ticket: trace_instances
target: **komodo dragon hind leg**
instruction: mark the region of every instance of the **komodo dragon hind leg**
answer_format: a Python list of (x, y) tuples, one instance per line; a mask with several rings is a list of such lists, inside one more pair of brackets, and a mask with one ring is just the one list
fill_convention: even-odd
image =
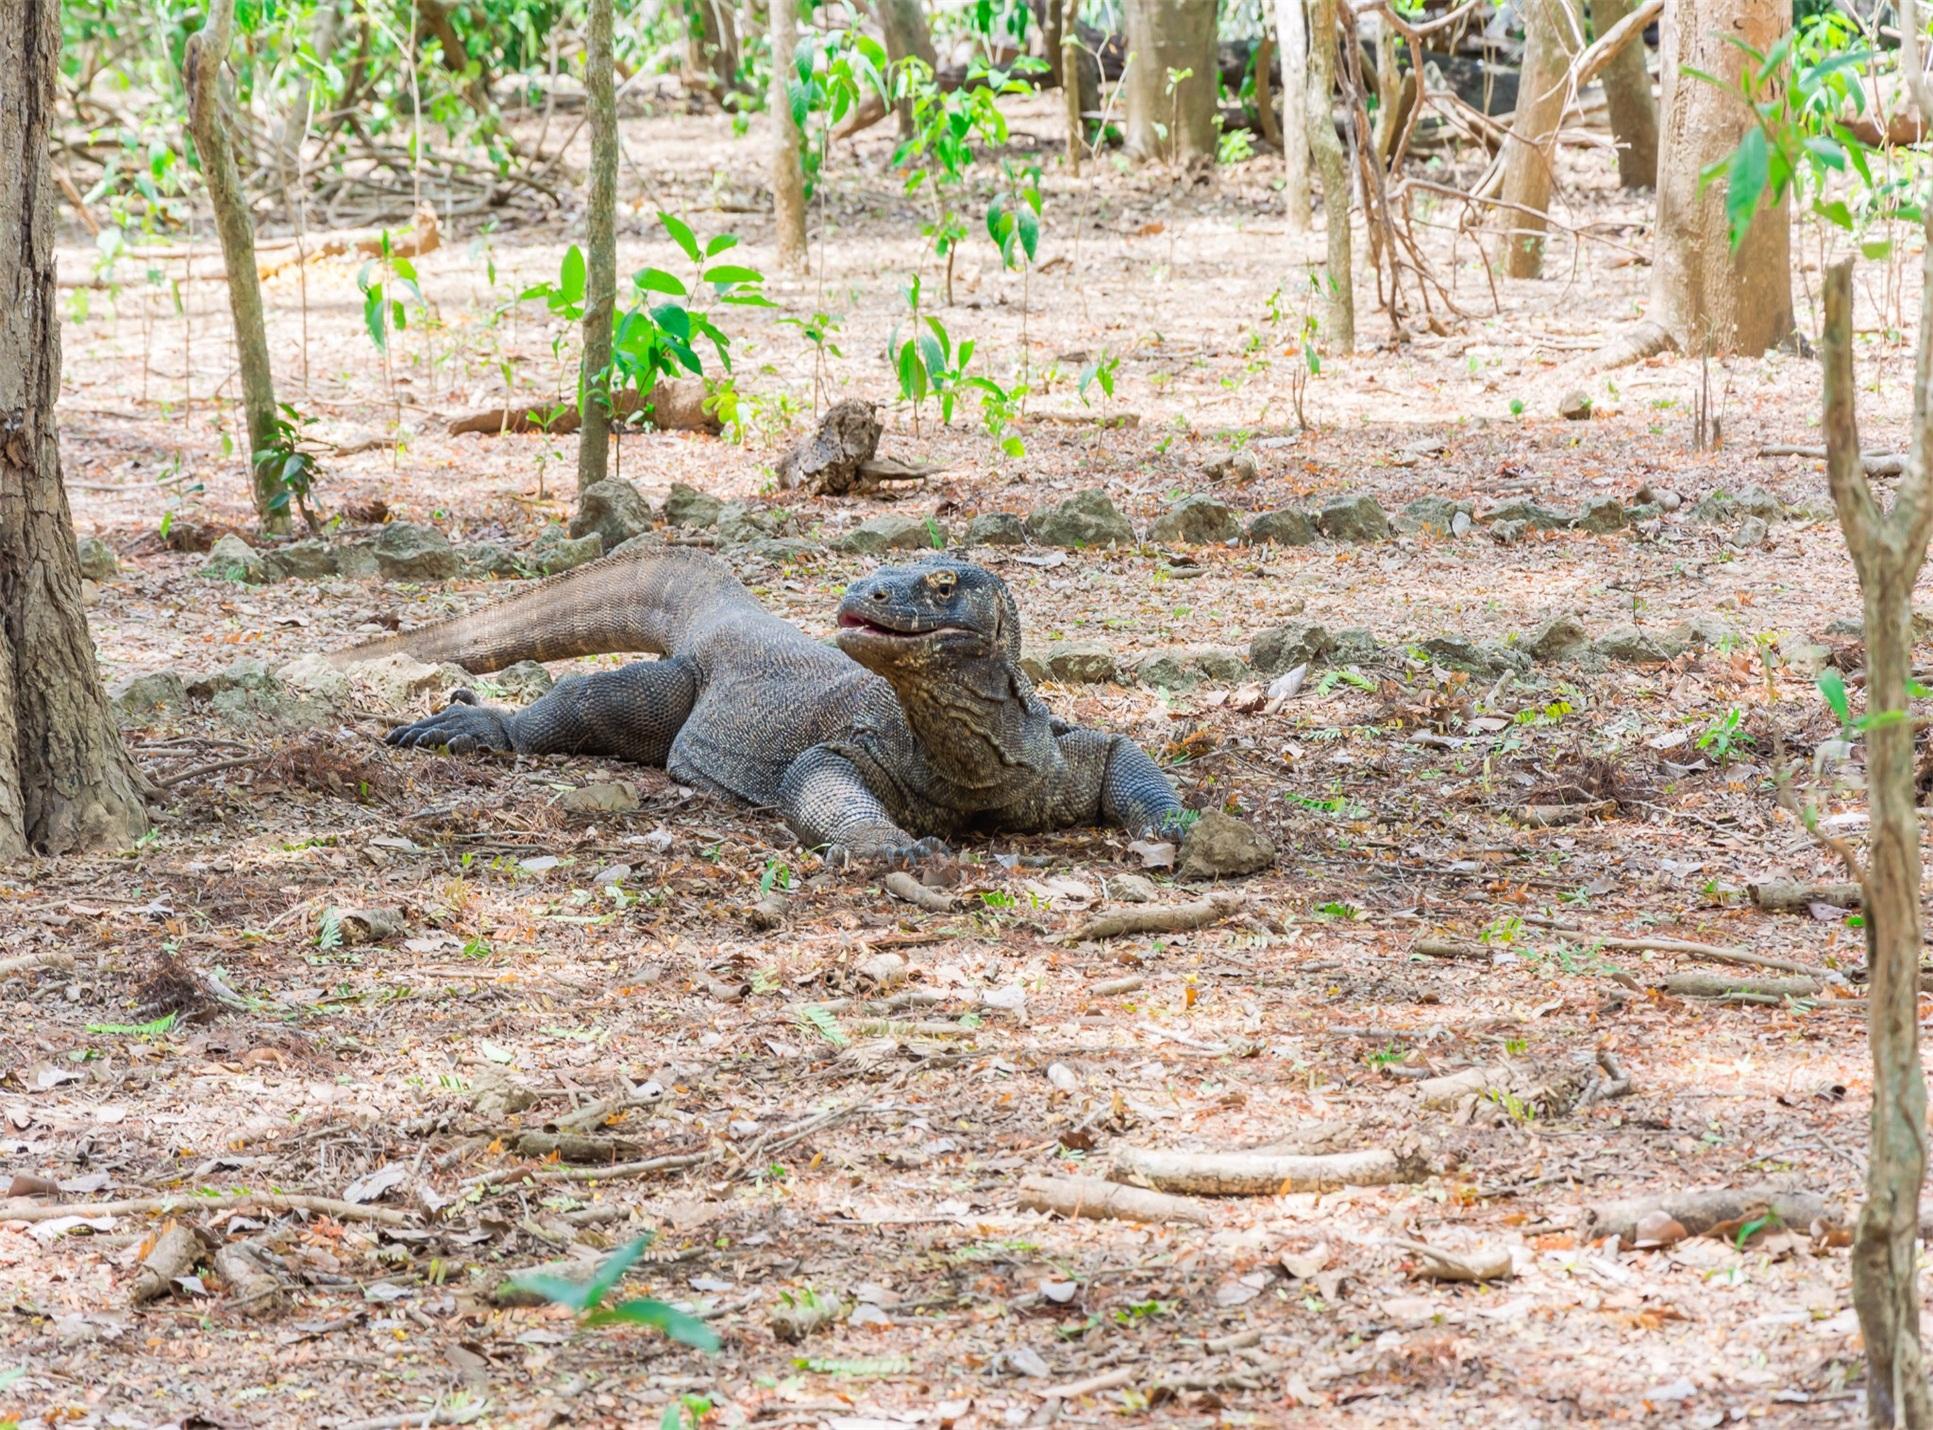
[(460, 701), (423, 720), (390, 731), (387, 743), (409, 747), (446, 747), (458, 754), (487, 748), (527, 754), (565, 753), (603, 755), (663, 767), (673, 742), (691, 712), (698, 693), (698, 676), (693, 664), (681, 656), (663, 660), (633, 663), (615, 671), (567, 677), (531, 705), (518, 711)]

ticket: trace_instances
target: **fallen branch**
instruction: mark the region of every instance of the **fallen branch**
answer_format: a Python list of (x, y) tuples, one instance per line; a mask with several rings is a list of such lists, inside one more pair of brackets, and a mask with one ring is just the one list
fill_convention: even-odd
[(1643, 980), (1645, 985), (1676, 996), (1741, 1001), (1780, 1001), (1787, 998), (1813, 997), (1823, 991), (1824, 984), (1818, 979), (1802, 977), (1767, 979), (1730, 978), (1716, 973), (1689, 971)]
[(1096, 997), (1113, 997), (1136, 991), (1144, 986), (1145, 980), (1141, 975), (1128, 975), (1100, 981), (1090, 986), (1087, 992)]
[(958, 905), (953, 896), (944, 891), (929, 888), (905, 870), (895, 870), (884, 876), (883, 887), (891, 894), (928, 912), (944, 913), (953, 912)]
[(1582, 822), (1588, 819), (1613, 813), (1617, 803), (1608, 799), (1579, 804), (1528, 804), (1519, 809), (1519, 817), (1523, 822), (1536, 827), (1556, 827)]
[(1042, 1398), (1052, 1400), (1074, 1400), (1129, 1384), (1138, 1372), (1136, 1366), (1125, 1366), (1097, 1374), (1080, 1380), (1046, 1388), (1039, 1392)]
[(1831, 970), (1801, 962), (1724, 946), (1670, 938), (1602, 936), (1578, 926), (1534, 916), (1524, 922), (1553, 932), (1567, 934), (1585, 939), (1594, 947), (1608, 950), (1674, 952), (1734, 965), (1791, 973), (1828, 982), (1844, 982), (1842, 978)]
[(1101, 914), (1058, 938), (1058, 942), (1071, 943), (1133, 935), (1180, 932), (1197, 929), (1219, 922), (1247, 904), (1245, 896), (1232, 892), (1218, 892), (1203, 900), (1169, 906), (1123, 909)]
[(594, 1135), (570, 1131), (531, 1131), (520, 1134), (514, 1146), (519, 1155), (536, 1158), (554, 1158), (565, 1163), (618, 1165), (637, 1160), (648, 1144), (633, 1138)]
[(245, 1244), (233, 1243), (221, 1246), (215, 1253), (214, 1269), (231, 1293), (229, 1307), (247, 1316), (261, 1316), (273, 1311), (283, 1295), (280, 1282), (260, 1265)]
[(272, 1192), (244, 1191), (211, 1195), (180, 1194), (95, 1203), (21, 1205), (11, 1202), (0, 1204), (0, 1221), (35, 1223), (62, 1217), (98, 1218), (151, 1213), (184, 1213), (257, 1207), (278, 1210), (305, 1211), (342, 1220), (366, 1220), (392, 1226), (407, 1225), (407, 1215), (398, 1210), (309, 1195)]
[(1582, 1209), (1579, 1222), (1579, 1236), (1588, 1242), (1615, 1235), (1628, 1246), (1642, 1221), (1661, 1214), (1680, 1224), (1690, 1236), (1706, 1235), (1713, 1230), (1768, 1215), (1787, 1226), (1807, 1229), (1816, 1223), (1838, 1226), (1843, 1222), (1826, 1199), (1815, 1194), (1760, 1185), (1736, 1189), (1711, 1189), (1666, 1193), (1604, 1203)]
[(60, 968), (71, 967), (74, 962), (74, 954), (68, 949), (57, 949), (0, 960), (0, 977), (42, 968)]
[(657, 1172), (681, 1170), (717, 1161), (717, 1154), (709, 1152), (662, 1156), (634, 1162), (597, 1166), (553, 1167), (499, 1171), (469, 1179), (459, 1187), (465, 1193), (477, 1188), (500, 1189), (524, 1183), (602, 1181), (650, 1175)]
[(441, 245), (440, 225), (435, 210), (426, 204), (418, 210), (409, 226), (393, 234), (385, 228), (365, 228), (323, 234), (310, 239), (294, 253), (284, 251), (272, 260), (257, 260), (258, 279), (266, 280), (287, 269), (320, 259), (354, 254), (379, 259), (384, 256), (384, 242), (388, 242), (388, 255), (414, 258), (436, 251)]
[(840, 1298), (829, 1293), (820, 1292), (782, 1302), (771, 1311), (769, 1321), (774, 1335), (781, 1341), (796, 1344), (811, 1334), (844, 1318), (851, 1309)]
[(1115, 1219), (1154, 1223), (1177, 1221), (1207, 1226), (1211, 1217), (1205, 1208), (1188, 1199), (1093, 1177), (1053, 1177), (1031, 1176), (1022, 1181), (1018, 1199), (1018, 1210), (1057, 1214), (1068, 1218)]
[(177, 1279), (190, 1275), (206, 1248), (200, 1236), (192, 1229), (179, 1223), (171, 1223), (159, 1235), (150, 1251), (140, 1264), (134, 1286), (130, 1289), (130, 1302), (137, 1306), (159, 1299), (171, 1292)]
[(1813, 905), (1822, 905), (1843, 909), (1855, 909), (1860, 906), (1861, 892), (1859, 885), (1848, 882), (1807, 882), (1783, 880), (1767, 880), (1747, 884), (1748, 892), (1755, 906), (1769, 912), (1809, 912)]
[(1426, 1159), (1418, 1145), (1399, 1149), (1375, 1149), (1319, 1155), (1299, 1155), (1250, 1152), (1193, 1152), (1128, 1148), (1116, 1152), (1110, 1174), (1118, 1180), (1133, 1179), (1150, 1183), (1161, 1190), (1218, 1195), (1265, 1195), (1332, 1190), (1344, 1186), (1378, 1186), (1420, 1180), (1426, 1172)]
[(1412, 944), (1410, 952), (1427, 957), (1452, 960), (1467, 960), (1488, 963), (1493, 961), (1496, 950), (1487, 945), (1449, 940), (1421, 939)]
[(1514, 1275), (1513, 1257), (1507, 1248), (1480, 1249), (1458, 1253), (1415, 1241), (1391, 1238), (1387, 1244), (1424, 1259), (1422, 1264), (1412, 1269), (1410, 1275), (1414, 1278), (1470, 1282), (1508, 1279)]
[[(1860, 460), (1866, 475), (1895, 477), (1903, 474), (1908, 459), (1905, 453), (1860, 453)], [(1761, 447), (1757, 454), (1762, 457), (1790, 456), (1823, 461), (1828, 456), (1826, 448), (1788, 444), (1769, 444)]]
[(331, 1430), (427, 1430), (432, 1427), (468, 1425), (482, 1418), (491, 1407), (487, 1399), (458, 1406), (439, 1406), (425, 1410), (417, 1410), (357, 1420), (336, 1422)]
[[(707, 395), (702, 380), (681, 379), (655, 384), (648, 397), (632, 387), (612, 394), (613, 419), (623, 419), (647, 411), (654, 429), (700, 431), (715, 434), (722, 430), (722, 423), (706, 406)], [(555, 402), (480, 410), (453, 419), (447, 428), (450, 435), (546, 432), (556, 436), (578, 432), (582, 421), (575, 403)]]

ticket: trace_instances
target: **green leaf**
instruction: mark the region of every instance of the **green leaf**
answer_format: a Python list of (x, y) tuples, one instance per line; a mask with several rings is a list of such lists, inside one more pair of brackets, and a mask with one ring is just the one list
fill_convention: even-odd
[(1862, 256), (1872, 261), (1880, 261), (1889, 257), (1893, 249), (1893, 242), (1890, 238), (1869, 241), (1861, 244), (1860, 249)]
[(567, 250), (561, 262), (557, 296), (567, 302), (578, 303), (583, 297), (586, 285), (586, 262), (581, 249), (573, 243)]
[(717, 1335), (705, 1322), (666, 1303), (652, 1299), (635, 1299), (622, 1302), (608, 1309), (594, 1312), (585, 1318), (585, 1325), (592, 1326), (617, 1323), (643, 1325), (656, 1328), (677, 1342), (709, 1352), (718, 1351), (720, 1344)]
[(1851, 231), (1853, 227), (1853, 219), (1845, 203), (1837, 199), (1827, 202), (1815, 204), (1814, 211), (1831, 223), (1845, 231)]
[(417, 283), (417, 272), (408, 257), (398, 255), (392, 258), (391, 263), (392, 270), (396, 276), (412, 283)]
[(897, 364), (901, 395), (909, 400), (920, 401), (926, 394), (925, 371), (915, 342), (909, 341), (901, 347)]
[(923, 334), (917, 338), (921, 355), (928, 373), (937, 383), (946, 372), (946, 359), (938, 342), (931, 336)]
[(667, 212), (660, 211), (657, 218), (672, 238), (693, 262), (702, 262), (701, 251), (693, 231), (683, 220)]
[(634, 275), (634, 282), (641, 291), (661, 293), (680, 298), (689, 297), (687, 286), (676, 276), (656, 267), (647, 267)]
[(1016, 215), (1020, 242), (1031, 264), (1035, 259), (1039, 237), (1039, 219), (1032, 209), (1023, 207)]
[(1743, 238), (1761, 201), (1767, 184), (1769, 159), (1766, 134), (1756, 126), (1746, 132), (1732, 156), (1728, 167), (1725, 205), (1732, 247), (1735, 251)]
[(668, 303), (654, 306), (651, 310), (651, 315), (665, 332), (680, 340), (689, 341), (691, 334), (691, 314), (681, 305)]
[(938, 317), (929, 315), (926, 320), (933, 333), (938, 339), (942, 353), (950, 360), (952, 352), (952, 345), (948, 332)]
[(703, 281), (716, 285), (743, 284), (755, 284), (763, 282), (763, 273), (747, 266), (724, 264), (715, 265), (704, 272)]
[(708, 241), (704, 250), (705, 259), (709, 259), (737, 245), (739, 241), (735, 235), (729, 234), (719, 234)]
[(1835, 714), (1842, 726), (1850, 723), (1849, 702), (1846, 686), (1842, 674), (1835, 669), (1828, 668), (1817, 677), (1816, 684), (1821, 694)]

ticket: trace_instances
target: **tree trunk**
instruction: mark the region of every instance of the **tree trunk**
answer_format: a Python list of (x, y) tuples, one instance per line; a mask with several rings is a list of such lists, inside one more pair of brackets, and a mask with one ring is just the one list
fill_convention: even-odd
[(1923, 286), (1911, 458), (1890, 512), (1881, 512), (1868, 484), (1859, 452), (1852, 365), (1851, 261), (1840, 262), (1827, 272), (1822, 342), (1829, 485), (1861, 588), (1867, 647), (1867, 777), (1871, 821), (1866, 864), (1860, 872), (1869, 978), (1869, 1040), (1874, 1070), (1866, 1201), (1859, 1214), (1852, 1252), (1853, 1296), (1867, 1355), (1869, 1424), (1923, 1430), (1933, 1422), (1918, 1330), (1918, 1205), (1926, 1164), (1926, 1096), (1917, 1040), (1921, 929), (1919, 895), (1921, 866), (1912, 723), (1905, 718), (1912, 653), (1912, 596), (1933, 527), (1933, 420), (1928, 417), (1927, 384), (1933, 365), (1933, 245), (1923, 260)]
[(265, 530), (285, 531), (289, 524), (289, 495), (281, 480), (279, 462), (255, 460), (254, 455), (275, 445), (277, 412), (255, 256), (252, 220), (233, 153), (220, 80), (232, 32), (234, 0), (216, 0), (208, 27), (190, 36), (184, 51), (184, 81), (188, 92), (190, 128), (201, 165), (221, 245), (240, 368), (254, 504)]
[[(1704, 184), (1700, 175), (1707, 166), (1728, 159), (1754, 117), (1737, 96), (1738, 75), (1748, 59), (1729, 37), (1763, 52), (1772, 48), (1790, 24), (1788, 0), (1716, 0), (1708, 5), (1671, 0), (1661, 23), (1662, 99), (1654, 269), (1649, 317), (1683, 353), (1759, 355), (1787, 338), (1793, 330), (1789, 210), (1785, 201), (1768, 205), (1755, 216), (1735, 253), (1729, 243), (1724, 181)], [(1716, 77), (1717, 86), (1679, 71), (1687, 66)]]
[(1553, 190), (1556, 137), (1568, 96), (1567, 71), (1580, 44), (1581, 32), (1575, 0), (1530, 0), (1525, 9), (1526, 44), (1515, 115), (1508, 135), (1501, 197), (1506, 206), (1501, 217), (1508, 226), (1502, 241), (1502, 264), (1508, 277), (1535, 278), (1541, 274), (1547, 211)]
[[(936, 51), (920, 0), (875, 0), (874, 11), (882, 32), (883, 42), (890, 62), (896, 64), (907, 58), (918, 58), (930, 69), (937, 67)], [(902, 100), (897, 107), (898, 129), (902, 138), (910, 137), (912, 130), (912, 108), (910, 100)]]
[(1336, 52), (1336, 0), (1313, 0), (1310, 16), (1310, 44), (1307, 80), (1303, 98), (1307, 136), (1322, 186), (1328, 266), (1324, 283), (1327, 336), (1338, 352), (1351, 352), (1355, 344), (1352, 243), (1349, 214), (1351, 190), (1343, 147), (1335, 127), (1333, 99)]
[[(1218, 148), (1216, 127), (1218, 70), (1215, 0), (1124, 0), (1127, 43), (1132, 57), (1126, 78), (1126, 149), (1141, 160), (1162, 159), (1178, 164), (1204, 158), (1213, 163)], [(1189, 71), (1188, 77), (1170, 84), (1170, 72)]]
[(800, 134), (792, 106), (791, 86), (798, 81), (793, 59), (797, 43), (796, 0), (768, 0), (771, 58), (771, 90), (769, 108), (773, 123), (772, 152), (770, 158), (778, 265), (791, 271), (804, 271), (807, 261), (804, 184), (799, 148)]
[(1285, 164), (1285, 199), (1287, 226), (1291, 236), (1307, 233), (1311, 221), (1308, 106), (1305, 97), (1308, 86), (1309, 36), (1303, 0), (1277, 0), (1274, 7), (1278, 48), (1281, 54), (1282, 106), (1282, 140)]
[[(1083, 57), (1079, 49), (1078, 32), (1079, 0), (1064, 0), (1061, 9), (1060, 35), (1057, 47), (1061, 73), (1074, 75), (1073, 83), (1062, 83), (1062, 93), (1066, 132), (1065, 137), (1068, 167), (1071, 174), (1078, 176), (1086, 138), (1082, 97)], [(1050, 9), (1055, 0), (1049, 0)]]
[(721, 98), (735, 86), (739, 64), (739, 51), (734, 14), (726, 0), (686, 0), (687, 29), (686, 70), (690, 82)]
[(586, 282), (583, 318), (580, 410), (582, 414), (578, 455), (578, 491), (605, 480), (609, 462), (610, 374), (616, 289), (615, 194), (618, 159), (618, 135), (615, 105), (613, 39), (613, 0), (590, 0), (586, 56), (586, 83), (591, 150), (591, 188), (587, 225)]
[[(1658, 113), (1650, 78), (1643, 39), (1641, 35), (1617, 54), (1602, 72), (1611, 129), (1616, 143), (1620, 185), (1627, 190), (1653, 187), (1657, 180), (1658, 146)], [(1595, 35), (1601, 37), (1635, 8), (1632, 0), (1590, 0)]]
[(54, 408), (59, 388), (59, 325), (54, 254), (55, 214), (49, 156), (60, 40), (59, 8), (52, 0), (27, 0), (0, 29), (0, 231), (8, 235), (0, 247), (0, 352), (0, 862), (34, 851), (57, 853), (92, 845), (129, 843), (148, 827), (138, 775), (125, 751), (104, 697), (83, 612), (75, 538), (61, 477)]

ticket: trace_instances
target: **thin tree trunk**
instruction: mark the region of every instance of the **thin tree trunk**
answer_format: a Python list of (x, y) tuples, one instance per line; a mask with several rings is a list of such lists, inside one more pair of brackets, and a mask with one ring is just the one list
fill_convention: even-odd
[(613, 0), (590, 0), (586, 56), (586, 80), (591, 149), (591, 188), (587, 227), (586, 284), (582, 334), (581, 400), (582, 421), (578, 453), (578, 491), (605, 480), (609, 463), (610, 376), (616, 286), (615, 195), (618, 160), (618, 134), (615, 104), (613, 44)]
[[(1724, 184), (1703, 182), (1705, 167), (1729, 158), (1754, 116), (1737, 97), (1738, 76), (1748, 59), (1732, 38), (1761, 52), (1769, 51), (1790, 25), (1790, 0), (1727, 0), (1699, 5), (1671, 0), (1661, 23), (1661, 122), (1653, 280), (1648, 319), (1683, 353), (1758, 355), (1788, 338), (1793, 330), (1789, 205), (1783, 200), (1759, 211), (1735, 250), (1729, 244)], [(1717, 85), (1682, 72), (1685, 66), (1715, 77)]]
[[(1126, 149), (1140, 160), (1166, 159), (1174, 163), (1215, 159), (1218, 69), (1215, 0), (1123, 0), (1127, 43), (1133, 57), (1126, 78)], [(1169, 73), (1187, 71), (1189, 76), (1170, 86)]]
[(691, 82), (721, 98), (735, 86), (739, 64), (739, 48), (734, 13), (725, 0), (687, 0), (687, 22), (686, 66)]
[[(1651, 188), (1657, 181), (1658, 153), (1658, 113), (1646, 59), (1646, 49), (1641, 35), (1624, 47), (1601, 72), (1612, 132), (1616, 144), (1620, 185), (1626, 189)], [(1600, 38), (1635, 8), (1632, 0), (1590, 0), (1595, 34)]]
[(1282, 108), (1282, 137), (1285, 165), (1285, 202), (1288, 231), (1292, 236), (1307, 233), (1311, 222), (1308, 106), (1304, 97), (1308, 88), (1309, 35), (1303, 0), (1277, 0), (1274, 7), (1278, 46), (1281, 54)]
[(1921, 863), (1912, 724), (1905, 718), (1912, 651), (1912, 595), (1933, 528), (1933, 445), (1926, 390), (1933, 359), (1933, 226), (1929, 226), (1923, 281), (1912, 453), (1890, 512), (1881, 511), (1868, 483), (1859, 451), (1852, 365), (1851, 260), (1829, 269), (1824, 292), (1825, 427), (1829, 485), (1861, 588), (1867, 647), (1867, 715), (1893, 713), (1896, 718), (1870, 721), (1866, 736), (1871, 833), (1861, 883), (1869, 977), (1869, 1039), (1874, 1070), (1866, 1201), (1859, 1214), (1852, 1253), (1853, 1294), (1867, 1352), (1869, 1423), (1922, 1430), (1933, 1422), (1918, 1332), (1918, 1204), (1926, 1166), (1926, 1095), (1918, 1048), (1918, 973), (1922, 936), (1919, 901)]
[(1582, 38), (1575, 0), (1531, 0), (1526, 7), (1526, 44), (1515, 116), (1508, 134), (1501, 196), (1508, 228), (1502, 241), (1502, 264), (1507, 277), (1534, 278), (1541, 275), (1547, 212), (1553, 192), (1556, 137), (1568, 96), (1567, 72)]
[(282, 483), (279, 462), (257, 462), (252, 455), (272, 447), (276, 439), (277, 410), (255, 257), (252, 219), (235, 160), (220, 81), (232, 33), (234, 0), (215, 0), (208, 27), (189, 37), (184, 53), (184, 80), (188, 94), (190, 127), (203, 172), (222, 250), (241, 376), (254, 504), (265, 530), (284, 531), (289, 526), (288, 494)]
[(1324, 284), (1327, 336), (1337, 351), (1350, 352), (1355, 347), (1355, 314), (1353, 296), (1353, 261), (1350, 222), (1350, 183), (1342, 144), (1335, 127), (1333, 104), (1337, 0), (1312, 0), (1309, 60), (1302, 105), (1308, 140), (1322, 187), (1328, 263)]
[[(890, 62), (895, 64), (907, 58), (918, 58), (930, 69), (937, 67), (937, 54), (924, 13), (919, 0), (875, 0), (874, 11), (881, 28), (884, 45)], [(910, 136), (912, 127), (911, 102), (903, 99), (897, 107), (898, 127), (902, 138)]]
[(1066, 128), (1067, 162), (1070, 174), (1078, 175), (1086, 139), (1082, 100), (1082, 58), (1079, 47), (1078, 30), (1079, 0), (1064, 0), (1061, 11), (1059, 54), (1061, 72), (1063, 76), (1062, 91)]
[(129, 843), (148, 827), (139, 780), (108, 711), (84, 617), (74, 532), (62, 482), (54, 411), (59, 389), (59, 324), (54, 252), (55, 214), (49, 155), (60, 41), (59, 9), (54, 0), (26, 0), (0, 32), (0, 231), (8, 236), (0, 245), (0, 334), (0, 862), (34, 851), (57, 853), (92, 845)]
[(792, 60), (797, 44), (796, 0), (768, 0), (771, 58), (771, 90), (769, 108), (773, 123), (773, 147), (770, 159), (778, 265), (792, 271), (804, 271), (807, 261), (804, 184), (799, 148), (800, 136), (789, 92), (797, 77)]

